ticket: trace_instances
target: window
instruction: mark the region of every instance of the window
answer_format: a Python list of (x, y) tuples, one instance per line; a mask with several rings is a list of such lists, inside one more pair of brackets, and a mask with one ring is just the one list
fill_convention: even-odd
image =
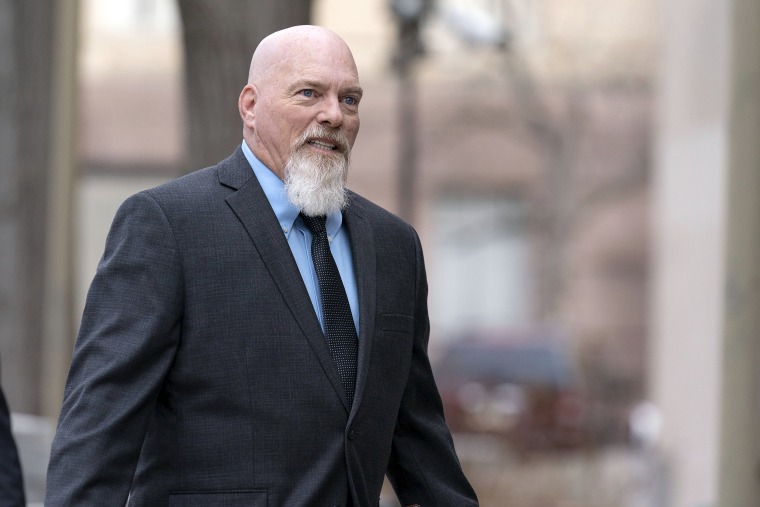
[(434, 255), (432, 267), (430, 303), (435, 332), (443, 337), (465, 332), (513, 327), (526, 322), (529, 316), (529, 282), (528, 243), (525, 231), (523, 206), (518, 201), (506, 198), (472, 197), (445, 197), (439, 201), (434, 212)]

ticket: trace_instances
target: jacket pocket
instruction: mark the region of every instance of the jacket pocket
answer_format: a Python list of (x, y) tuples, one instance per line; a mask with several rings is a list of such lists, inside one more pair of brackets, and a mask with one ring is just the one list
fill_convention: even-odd
[(267, 507), (267, 492), (263, 490), (257, 490), (255, 491), (237, 491), (217, 492), (213, 493), (209, 492), (186, 492), (170, 494), (169, 507)]
[(399, 314), (382, 314), (380, 317), (380, 324), (383, 331), (397, 332), (411, 334), (413, 331), (413, 320), (411, 316)]

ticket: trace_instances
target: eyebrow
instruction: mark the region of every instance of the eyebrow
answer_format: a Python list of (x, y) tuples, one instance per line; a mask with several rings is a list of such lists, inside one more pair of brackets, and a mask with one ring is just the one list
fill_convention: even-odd
[(358, 95), (360, 99), (363, 95), (363, 90), (360, 86), (356, 86), (354, 87), (350, 87), (344, 91), (350, 94)]

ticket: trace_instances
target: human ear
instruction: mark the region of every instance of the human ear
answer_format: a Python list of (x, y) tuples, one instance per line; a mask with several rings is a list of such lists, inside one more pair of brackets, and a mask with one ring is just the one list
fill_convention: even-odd
[(248, 84), (242, 90), (238, 101), (239, 111), (242, 120), (245, 127), (252, 129), (254, 128), (254, 120), (255, 116), (254, 112), (254, 108), (257, 98), (257, 93), (255, 88), (252, 84)]

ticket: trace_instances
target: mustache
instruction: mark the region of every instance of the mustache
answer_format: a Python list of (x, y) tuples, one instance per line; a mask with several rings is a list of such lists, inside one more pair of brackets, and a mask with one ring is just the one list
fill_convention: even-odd
[(297, 149), (302, 147), (310, 141), (316, 139), (328, 141), (336, 145), (336, 151), (344, 153), (350, 152), (349, 140), (343, 132), (339, 130), (331, 129), (318, 125), (311, 125), (301, 134), (294, 144), (295, 144), (293, 152)]

